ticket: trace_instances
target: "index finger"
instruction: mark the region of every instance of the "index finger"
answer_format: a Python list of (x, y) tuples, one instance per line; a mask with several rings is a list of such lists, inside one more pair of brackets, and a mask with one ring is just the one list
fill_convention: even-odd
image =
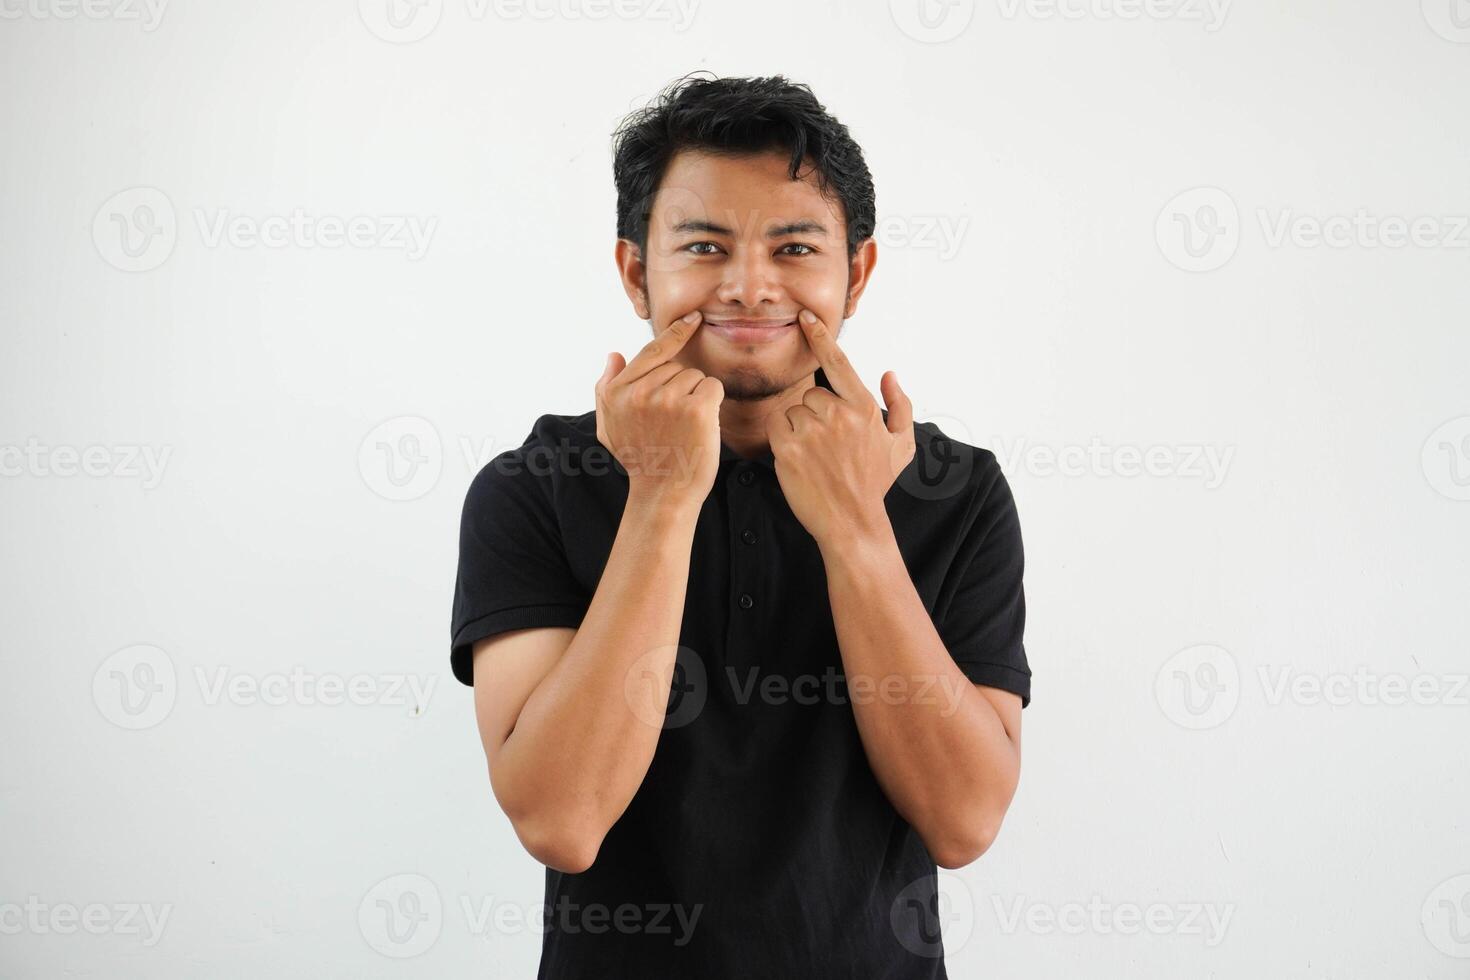
[(866, 394), (871, 400), (872, 396), (867, 390), (850, 361), (838, 345), (834, 334), (812, 310), (802, 309), (798, 318), (809, 344), (816, 355), (835, 394), (845, 399), (857, 398), (859, 393)]
[(696, 310), (673, 323), (642, 348), (614, 379), (612, 383), (626, 383), (636, 380), (655, 368), (669, 361), (683, 347), (698, 328), (702, 318), (700, 311)]

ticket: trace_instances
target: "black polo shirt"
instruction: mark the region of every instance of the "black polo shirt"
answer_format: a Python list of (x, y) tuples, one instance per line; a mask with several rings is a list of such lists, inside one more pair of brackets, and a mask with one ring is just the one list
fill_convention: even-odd
[[(547, 869), (540, 979), (602, 980), (846, 978), (908, 980), (946, 977), (936, 904), (936, 866), (920, 838), (882, 793), (862, 747), (846, 687), (820, 552), (783, 497), (770, 452), (746, 461), (723, 444), (717, 477), (697, 519), (673, 690), (654, 760), (628, 809), (609, 831), (591, 868), (578, 875)], [(628, 476), (596, 438), (595, 413), (541, 416), (522, 446), (498, 455), (473, 479), (464, 504), (452, 622), (451, 669), (460, 682), (472, 685), (471, 648), (479, 639), (516, 628), (580, 625), (607, 560), (627, 497)], [(948, 439), (933, 423), (915, 423), (916, 455), (884, 500), (911, 579), (949, 652), (971, 681), (1014, 692), (1030, 703), (1030, 673), (1023, 645), (1022, 541), (1013, 496), (992, 452)]]

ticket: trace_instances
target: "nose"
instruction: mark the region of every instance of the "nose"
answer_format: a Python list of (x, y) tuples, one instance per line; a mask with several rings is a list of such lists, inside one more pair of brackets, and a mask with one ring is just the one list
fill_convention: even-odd
[(718, 298), (722, 303), (753, 308), (763, 303), (779, 303), (783, 294), (779, 273), (768, 256), (764, 255), (760, 248), (742, 248), (724, 264), (724, 276), (718, 291)]

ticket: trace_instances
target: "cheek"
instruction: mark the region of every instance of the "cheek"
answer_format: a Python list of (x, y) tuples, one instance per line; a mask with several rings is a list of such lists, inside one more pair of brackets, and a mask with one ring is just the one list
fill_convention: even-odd
[(649, 281), (650, 301), (654, 309), (661, 318), (670, 321), (694, 309), (706, 306), (718, 287), (720, 281), (689, 268), (676, 273), (652, 277)]
[(826, 323), (836, 325), (842, 321), (846, 306), (845, 277), (839, 276), (824, 275), (801, 283), (794, 287), (791, 294), (794, 301), (801, 306), (811, 309)]

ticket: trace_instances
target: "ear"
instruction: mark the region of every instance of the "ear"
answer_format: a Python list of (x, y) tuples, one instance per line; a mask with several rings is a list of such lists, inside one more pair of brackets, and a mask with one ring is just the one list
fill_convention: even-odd
[(858, 302), (871, 278), (877, 260), (877, 249), (875, 241), (871, 237), (859, 242), (855, 253), (850, 263), (848, 291), (844, 313), (844, 320), (856, 314)]
[(650, 319), (651, 313), (647, 292), (646, 267), (637, 245), (630, 240), (619, 238), (615, 247), (615, 260), (622, 284), (637, 316), (641, 319)]

